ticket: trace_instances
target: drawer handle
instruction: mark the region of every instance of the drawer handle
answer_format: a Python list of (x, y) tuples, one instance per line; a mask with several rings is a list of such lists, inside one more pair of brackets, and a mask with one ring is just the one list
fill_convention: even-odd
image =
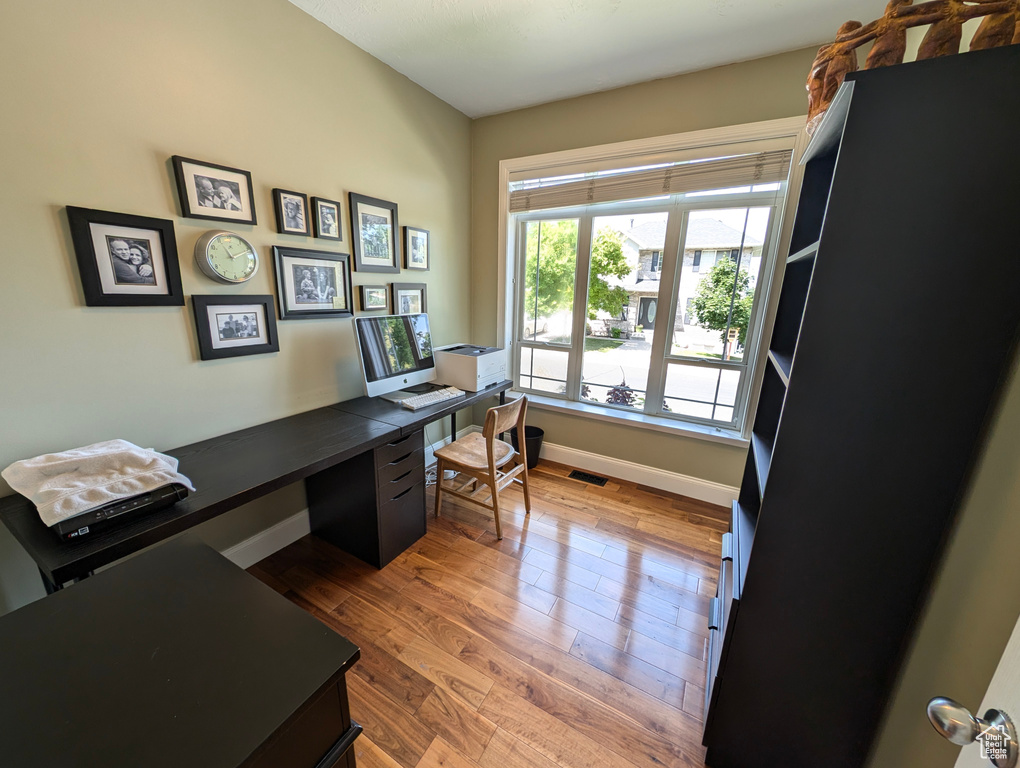
[(413, 437), (413, 435), (409, 435), (387, 444), (391, 447), (395, 447), (405, 442)]
[(397, 495), (391, 498), (390, 501), (395, 501), (399, 499), (407, 494), (417, 486), (413, 485), (406, 489)]
[(413, 455), (413, 451), (400, 458), (390, 462), (390, 466), (401, 463)]
[(411, 474), (415, 470), (408, 470), (408, 471), (396, 478), (395, 478), (389, 482), (393, 483), (397, 483), (399, 482)]

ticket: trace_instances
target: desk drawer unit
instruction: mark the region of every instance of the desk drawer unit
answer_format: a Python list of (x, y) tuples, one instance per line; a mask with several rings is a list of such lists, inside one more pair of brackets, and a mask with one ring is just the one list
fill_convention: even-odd
[(424, 455), (424, 432), (420, 430), (385, 444), (308, 478), (306, 484), (312, 530), (315, 534), (380, 569), (426, 533)]

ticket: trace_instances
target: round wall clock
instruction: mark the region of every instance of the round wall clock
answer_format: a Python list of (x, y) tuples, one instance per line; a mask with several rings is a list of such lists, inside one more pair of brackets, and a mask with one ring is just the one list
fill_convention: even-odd
[(256, 249), (247, 241), (235, 233), (212, 230), (201, 236), (195, 245), (195, 259), (202, 272), (211, 278), (220, 282), (231, 284), (242, 283), (252, 278), (258, 270), (259, 258)]

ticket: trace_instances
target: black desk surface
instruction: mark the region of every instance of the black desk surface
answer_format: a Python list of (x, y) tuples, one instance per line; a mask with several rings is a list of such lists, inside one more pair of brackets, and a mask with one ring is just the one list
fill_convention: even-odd
[(205, 768), (237, 768), (310, 698), (336, 681), (359, 657), (359, 649), (198, 541), (186, 536), (138, 556), (79, 584), (0, 618), (0, 762), (6, 768), (65, 766), (105, 768), (201, 765)]
[(52, 583), (59, 584), (170, 537), (193, 526), (400, 436), (398, 428), (382, 421), (365, 418), (328, 406), (164, 452), (179, 459), (179, 471), (191, 479), (197, 491), (172, 507), (78, 540), (63, 541), (42, 523), (33, 504), (18, 494), (0, 499), (0, 517)]
[(337, 410), (389, 424), (400, 429), (400, 435), (404, 436), (421, 428), (426, 424), (437, 420), (488, 398), (499, 395), (512, 387), (512, 381), (505, 380), (477, 392), (467, 392), (465, 396), (414, 411), (407, 409), (378, 397), (363, 397), (338, 403), (330, 407)]

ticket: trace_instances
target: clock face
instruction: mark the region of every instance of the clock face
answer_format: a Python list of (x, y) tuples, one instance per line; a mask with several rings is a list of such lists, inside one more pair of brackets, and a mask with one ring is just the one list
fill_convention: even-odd
[[(210, 277), (232, 283), (244, 282), (252, 277), (258, 269), (258, 256), (253, 246), (239, 236), (229, 232), (213, 233), (204, 244), (203, 254), (197, 254), (199, 264)], [(203, 245), (201, 240), (199, 246)]]

